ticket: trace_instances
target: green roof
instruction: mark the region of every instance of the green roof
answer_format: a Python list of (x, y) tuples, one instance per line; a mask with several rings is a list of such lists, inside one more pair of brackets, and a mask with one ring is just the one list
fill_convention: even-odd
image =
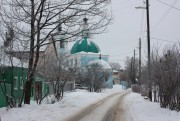
[(99, 46), (98, 48), (98, 44), (97, 46), (93, 41), (89, 40), (87, 39), (89, 38), (84, 37), (86, 38), (81, 39), (83, 40), (78, 40), (73, 46), (71, 50), (71, 54), (74, 54), (80, 52), (86, 52), (99, 53), (100, 51)]

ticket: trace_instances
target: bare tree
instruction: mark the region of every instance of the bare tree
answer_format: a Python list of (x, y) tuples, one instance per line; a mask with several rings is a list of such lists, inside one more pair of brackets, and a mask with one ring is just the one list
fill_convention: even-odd
[(119, 71), (121, 68), (120, 64), (116, 62), (110, 62), (110, 66), (111, 66), (113, 70), (115, 70)]
[[(43, 75), (47, 82), (50, 82), (53, 86), (54, 97), (59, 101), (59, 100), (63, 98), (64, 88), (67, 82), (73, 82), (78, 68), (75, 64), (75, 66), (70, 66), (68, 59), (69, 59), (69, 55), (65, 53), (62, 53), (56, 56), (54, 50), (53, 52), (46, 55), (45, 56), (44, 62), (43, 65), (42, 64), (40, 69), (39, 67), (37, 71)], [(42, 100), (41, 98), (40, 101)]]
[[(178, 47), (176, 46), (172, 47), (170, 47), (170, 49), (165, 48), (163, 55), (160, 56), (157, 48), (152, 52), (151, 65), (152, 69), (151, 72), (152, 87), (154, 94), (154, 100), (155, 102), (159, 101), (160, 102), (160, 106), (165, 108), (169, 107), (172, 110), (180, 110), (180, 101), (179, 84), (180, 68), (179, 70), (180, 64), (180, 60), (179, 62), (180, 56), (180, 52)], [(143, 70), (146, 71), (147, 69)]]
[(127, 78), (126, 76), (127, 80), (128, 81), (129, 81), (133, 84), (137, 83), (136, 78), (137, 80), (138, 74), (138, 59), (131, 58), (131, 59), (128, 57), (127, 56), (125, 63), (126, 67), (125, 65), (125, 70), (127, 71), (125, 71), (127, 74)]
[[(12, 107), (16, 107), (17, 104), (20, 105), (23, 97), (20, 95), (16, 95), (15, 97), (14, 91), (15, 85), (14, 76), (15, 68), (17, 68), (18, 67), (21, 71), (21, 73), (19, 73), (21, 76), (20, 82), (23, 82), (24, 78), (25, 69), (23, 68), (27, 68), (27, 63), (23, 60), (20, 61), (20, 60), (12, 56), (14, 55), (13, 51), (18, 51), (20, 48), (19, 44), (23, 45), (21, 44), (24, 44), (20, 42), (18, 43), (15, 42), (15, 38), (18, 36), (14, 33), (14, 27), (11, 23), (7, 23), (7, 29), (4, 36), (1, 36), (1, 43), (0, 48), (1, 46), (0, 53), (1, 53), (0, 60), (0, 68), (2, 79), (3, 79), (2, 82), (1, 88), (5, 96), (9, 106)], [(11, 79), (10, 77), (8, 81), (10, 82), (11, 87), (9, 88), (7, 88), (7, 80), (5, 80), (5, 76), (7, 76), (7, 72), (9, 72)], [(0, 35), (2, 35), (2, 31), (0, 31)], [(23, 46), (21, 46), (21, 49), (23, 49)], [(10, 93), (8, 93), (8, 90), (10, 90)], [(21, 56), (20, 54), (19, 56)], [(24, 90), (24, 87), (23, 88)]]
[(107, 81), (109, 75), (109, 71), (106, 69), (101, 65), (97, 63), (93, 63), (89, 65), (88, 66), (86, 72), (87, 74), (85, 75), (89, 78), (86, 78), (86, 83), (88, 84), (90, 92), (94, 92), (93, 91), (97, 92), (101, 91), (102, 88), (105, 88), (106, 84), (105, 86), (105, 81)]
[(50, 43), (47, 40), (50, 36), (57, 28), (61, 29), (60, 25), (64, 27), (64, 33), (68, 36), (62, 40), (68, 40), (72, 41), (74, 37), (78, 36), (81, 33), (82, 17), (87, 16), (89, 20), (89, 29), (93, 35), (94, 34), (100, 33), (105, 30), (111, 19), (111, 17), (107, 9), (107, 6), (110, 2), (110, 0), (67, 0), (32, 0), (28, 1), (18, 0), (3, 0), (0, 7), (1, 9), (1, 19), (4, 28), (7, 28), (7, 23), (13, 22), (14, 28), (14, 32), (18, 35), (17, 39), (20, 41), (24, 41), (28, 43), (30, 52), (28, 72), (28, 77), (26, 82), (24, 104), (30, 104), (30, 96), (32, 81), (33, 80), (39, 58), (39, 53), (41, 46), (48, 44)]

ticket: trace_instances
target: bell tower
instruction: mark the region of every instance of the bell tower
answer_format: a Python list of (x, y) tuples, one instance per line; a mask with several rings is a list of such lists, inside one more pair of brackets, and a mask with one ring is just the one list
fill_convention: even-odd
[(59, 19), (59, 24), (58, 22), (59, 25), (57, 29), (57, 31), (54, 35), (53, 37), (54, 39), (57, 51), (57, 54), (64, 53), (65, 53), (69, 50), (67, 50), (68, 48), (68, 44), (66, 40), (63, 40), (66, 38), (65, 34), (62, 29), (61, 21), (60, 20), (60, 16)]
[(90, 34), (89, 30), (88, 26), (89, 28), (88, 19), (86, 17), (82, 20), (84, 21), (82, 33), (82, 37), (85, 38), (90, 38)]

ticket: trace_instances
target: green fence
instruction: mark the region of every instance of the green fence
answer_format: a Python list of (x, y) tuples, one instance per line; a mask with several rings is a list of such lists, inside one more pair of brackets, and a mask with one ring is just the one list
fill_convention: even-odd
[(43, 83), (42, 94), (43, 96), (47, 94), (49, 90), (49, 89), (48, 85), (44, 82)]
[[(2, 90), (3, 87), (3, 91), (4, 90), (4, 86), (1, 82), (0, 91), (0, 109), (2, 107), (6, 107), (8, 104), (6, 100), (6, 98)], [(19, 102), (20, 100), (19, 99), (21, 98), (23, 91), (22, 89), (17, 89), (19, 90), (14, 90), (14, 94), (16, 98), (16, 101)], [(48, 91), (48, 85), (47, 84), (43, 82), (42, 85), (42, 96), (46, 95), (46, 94)], [(12, 94), (11, 93), (11, 84), (6, 84), (6, 90), (8, 95)], [(31, 100), (34, 100), (34, 93), (31, 98)], [(2, 85), (2, 88), (1, 87)]]
[[(2, 87), (1, 89), (1, 86), (0, 89), (0, 108), (3, 107), (7, 106), (8, 104), (7, 103), (6, 98), (2, 90), (2, 89), (3, 88), (4, 91), (4, 86), (1, 82)], [(11, 89), (11, 85), (10, 84), (6, 84), (6, 86), (7, 94), (10, 95)]]

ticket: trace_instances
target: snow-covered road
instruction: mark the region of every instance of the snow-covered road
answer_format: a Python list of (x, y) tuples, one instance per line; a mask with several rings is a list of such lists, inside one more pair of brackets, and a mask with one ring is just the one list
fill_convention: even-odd
[(10, 109), (4, 108), (0, 108), (0, 117), (1, 121), (180, 121), (180, 112), (172, 111), (168, 109), (161, 108), (159, 103), (150, 102), (149, 100), (145, 100), (140, 94), (134, 93), (129, 90), (123, 90), (121, 85), (114, 85), (113, 89), (104, 89), (101, 93), (89, 92), (85, 90), (76, 90), (72, 92), (66, 92), (62, 100), (53, 104), (49, 104), (45, 103), (46, 99), (44, 100), (45, 102), (38, 106), (33, 100), (30, 105), (24, 105), (20, 108), (14, 108)]
[[(74, 116), (65, 120), (72, 121), (114, 121), (112, 120), (116, 121), (116, 120), (118, 121), (120, 117), (124, 115), (120, 110), (119, 112), (119, 106), (124, 105), (123, 102), (123, 98), (131, 91), (127, 90), (129, 91), (120, 92), (120, 93), (113, 94), (101, 100), (96, 103), (91, 105), (79, 112)], [(121, 121), (126, 121), (124, 116), (124, 120)], [(125, 111), (124, 113), (126, 113)]]
[[(45, 103), (46, 102), (46, 98), (44, 101), (41, 105), (37, 105), (36, 102), (32, 101), (31, 104), (32, 105), (24, 105), (20, 108), (6, 109), (8, 108), (0, 108), (0, 115), (1, 121), (68, 121), (69, 117), (72, 117), (78, 115), (83, 115), (84, 112), (80, 113), (83, 110), (88, 108), (86, 107), (90, 107), (94, 104), (95, 104), (101, 100), (105, 99), (104, 98), (108, 99), (111, 98), (107, 96), (115, 95), (115, 94), (123, 92), (121, 85), (114, 85), (112, 89), (106, 89), (101, 91), (103, 92), (99, 93), (93, 92), (89, 92), (85, 90), (76, 90), (72, 92), (67, 92), (64, 94), (64, 98), (60, 101), (53, 104), (49, 104)], [(71, 121), (79, 121), (74, 119)], [(97, 107), (97, 105), (93, 106), (96, 107)], [(95, 121), (97, 120), (93, 120), (91, 121)], [(48, 98), (47, 98), (48, 100), (50, 99)]]
[(126, 93), (125, 93), (119, 97), (118, 101), (114, 107), (112, 111), (111, 109), (112, 114), (111, 112), (111, 118), (107, 120), (103, 120), (106, 121), (133, 121), (132, 114), (131, 116), (129, 104), (126, 100), (125, 102), (125, 97), (127, 97), (130, 93), (132, 91), (126, 91)]

